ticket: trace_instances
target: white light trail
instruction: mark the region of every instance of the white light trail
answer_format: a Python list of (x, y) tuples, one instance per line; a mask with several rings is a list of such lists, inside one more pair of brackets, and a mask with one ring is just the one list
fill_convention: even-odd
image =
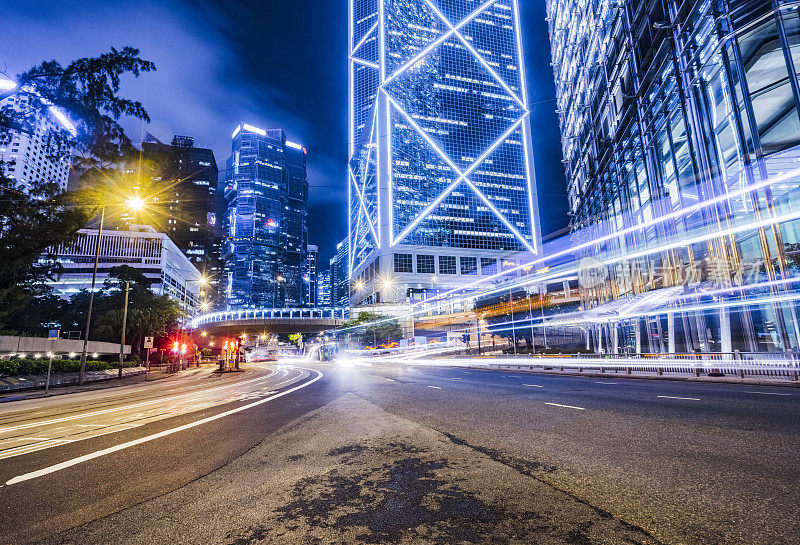
[(323, 377), (321, 372), (314, 370), (317, 376), (311, 380), (300, 385), (249, 404), (204, 418), (178, 427), (165, 430), (158, 433), (116, 445), (41, 469), (12, 478), (5, 483), (8, 486), (16, 484), (46, 475), (113, 453), (202, 425), (249, 409), (263, 404), (309, 386)]
[[(678, 218), (723, 202), (732, 200), (744, 195), (787, 180), (795, 177), (800, 176), (800, 168), (787, 172), (727, 193), (672, 212), (646, 222), (629, 227), (615, 232), (568, 248), (564, 250), (535, 259), (511, 269), (477, 280), (441, 294), (425, 302), (426, 303), (436, 299), (445, 299), (457, 292), (473, 288), (482, 284), (491, 282), (529, 267), (548, 262), (560, 257), (571, 255), (578, 251), (598, 245), (673, 219)], [(413, 306), (421, 305), (425, 303), (417, 303)]]

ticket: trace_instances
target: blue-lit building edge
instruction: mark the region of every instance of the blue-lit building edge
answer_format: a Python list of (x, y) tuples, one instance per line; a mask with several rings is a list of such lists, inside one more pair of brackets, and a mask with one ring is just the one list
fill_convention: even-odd
[[(765, 351), (797, 349), (800, 336), (794, 299), (796, 293), (798, 226), (796, 219), (800, 157), (798, 70), (800, 66), (800, 31), (797, 2), (731, 1), (620, 3), (550, 0), (547, 7), (575, 246), (606, 236), (607, 240), (578, 253), (577, 260), (591, 258), (609, 262), (603, 283), (581, 287), (581, 311), (608, 306), (616, 299), (636, 297), (651, 290), (681, 287), (680, 293), (696, 293), (696, 303), (675, 302), (652, 309), (652, 315), (590, 328), (595, 347), (617, 335), (630, 340), (641, 327), (646, 329), (634, 351)], [(696, 308), (708, 291), (716, 291), (712, 300), (728, 310), (681, 312), (681, 308)], [(702, 241), (623, 260), (647, 247), (674, 246), (668, 242), (692, 239)], [(740, 196), (734, 200), (721, 198), (731, 192)], [(624, 235), (610, 239), (607, 235), (626, 230)], [(697, 207), (715, 199), (717, 206)], [(776, 227), (769, 224), (770, 218), (780, 218)], [(709, 235), (732, 231), (736, 233), (715, 237)], [(735, 303), (743, 300), (754, 301), (750, 306)], [(735, 228), (761, 222), (751, 229)]]
[[(351, 294), (352, 304), (380, 302), (374, 282), (389, 279), (410, 285), (382, 295), (407, 301), (410, 293), (473, 281), (461, 276), (461, 270), (438, 281), (437, 274), (415, 269), (412, 275), (392, 267), (397, 255), (450, 255), (475, 260), (494, 258), (495, 262), (538, 247), (539, 241), (530, 131), (522, 79), (517, 2), (510, 0), (486, 4), (447, 1), (434, 3), (455, 24), (480, 8), (480, 14), (459, 25), (459, 31), (480, 53), (470, 52), (454, 35), (435, 43), (448, 27), (424, 0), (381, 3), (369, 0), (351, 1), (350, 120), (349, 204), (351, 252), (349, 262), (351, 284), (364, 287)], [(449, 188), (459, 178), (453, 167), (465, 170), (478, 158), (466, 181)], [(417, 54), (425, 54), (414, 67), (393, 78), (395, 72)], [(479, 81), (502, 79), (488, 95)], [(486, 58), (498, 72), (493, 75), (478, 56)], [(461, 100), (459, 92), (481, 100)], [(424, 212), (431, 202), (439, 202), (436, 209)], [(451, 160), (443, 159), (433, 146), (441, 149)], [(436, 200), (446, 188), (450, 193), (440, 201)], [(456, 78), (446, 77), (446, 73), (461, 75)]]

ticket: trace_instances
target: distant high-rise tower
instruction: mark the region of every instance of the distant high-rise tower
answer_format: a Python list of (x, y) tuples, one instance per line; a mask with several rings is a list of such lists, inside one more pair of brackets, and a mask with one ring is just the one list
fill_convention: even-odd
[(317, 266), (318, 246), (309, 244), (307, 247), (306, 260), (306, 272), (303, 277), (305, 294), (304, 299), (305, 305), (313, 307), (318, 306), (317, 287), (318, 275)]
[(224, 193), (227, 207), (224, 222), (227, 239), (223, 249), (227, 275), (227, 308), (282, 308), (288, 306), (302, 306), (304, 299), (304, 277), (306, 271), (308, 181), (306, 174), (306, 150), (299, 144), (289, 141), (282, 130), (265, 130), (246, 124), (240, 124), (233, 134), (232, 154), (228, 160)]
[(214, 256), (214, 243), (217, 236), (218, 188), (218, 169), (212, 149), (194, 147), (194, 138), (186, 136), (175, 136), (170, 145), (151, 140), (142, 143), (142, 159), (169, 189), (160, 194), (159, 225), (176, 245), (199, 270), (207, 275), (214, 281), (218, 281), (222, 272), (220, 263)]
[(540, 238), (529, 119), (521, 50), (518, 0), (350, 0), (350, 54), (349, 269), (352, 305), (413, 301), (433, 287), (456, 287), (475, 280), (475, 276), (494, 274), (501, 267), (519, 263), (518, 253), (538, 253)]

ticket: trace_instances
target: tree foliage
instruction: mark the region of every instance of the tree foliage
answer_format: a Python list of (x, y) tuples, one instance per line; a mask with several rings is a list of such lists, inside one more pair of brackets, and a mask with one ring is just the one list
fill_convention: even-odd
[(352, 339), (362, 346), (370, 346), (375, 347), (382, 344), (386, 344), (392, 341), (398, 341), (402, 336), (402, 329), (396, 319), (389, 319), (385, 316), (370, 312), (360, 312), (357, 317), (343, 324), (343, 329), (350, 329), (348, 333)]
[[(14, 133), (34, 134), (39, 118), (51, 115), (53, 107), (64, 113), (74, 126), (74, 133), (59, 124), (45, 136), (47, 153), (51, 159), (73, 156), (73, 166), (78, 174), (86, 177), (88, 186), (95, 186), (103, 180), (112, 178), (114, 169), (133, 153), (133, 147), (118, 121), (123, 115), (150, 121), (142, 103), (119, 96), (121, 77), (126, 74), (136, 76), (155, 69), (153, 63), (140, 58), (138, 49), (126, 47), (121, 50), (112, 49), (99, 57), (78, 59), (64, 66), (55, 61), (44, 62), (15, 77), (18, 87), (0, 94), (0, 100), (12, 97), (16, 100), (25, 99), (26, 108), (15, 108), (9, 103), (0, 108), (0, 145), (9, 142)], [(97, 211), (97, 191), (61, 192), (57, 179), (24, 185), (6, 176), (6, 169), (0, 163), (0, 327), (15, 326), (10, 320), (22, 308), (40, 294), (42, 282), (59, 274), (58, 264), (39, 258), (48, 248), (70, 243)]]
[[(125, 282), (130, 282), (126, 334), (126, 343), (132, 344), (134, 352), (138, 352), (145, 336), (163, 337), (176, 328), (181, 314), (180, 304), (166, 296), (157, 296), (149, 289), (151, 281), (136, 269), (123, 265), (112, 269), (112, 279), (106, 281), (100, 291), (95, 294), (91, 339), (117, 343), (120, 339), (124, 302)], [(41, 336), (49, 329), (58, 328), (64, 331), (81, 330), (85, 325), (85, 317), (90, 292), (82, 291), (66, 301), (49, 294), (32, 298), (25, 307), (13, 316), (16, 328), (15, 333)]]

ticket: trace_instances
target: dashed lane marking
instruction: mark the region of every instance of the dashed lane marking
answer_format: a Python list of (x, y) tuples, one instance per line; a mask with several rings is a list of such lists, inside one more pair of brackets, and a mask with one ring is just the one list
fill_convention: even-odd
[(762, 395), (766, 395), (785, 396), (790, 396), (793, 394), (787, 393), (767, 392), (749, 391), (745, 391), (745, 393), (757, 394)]
[(529, 384), (523, 384), (523, 386), (532, 387), (541, 388), (545, 387), (543, 385)]
[(685, 397), (667, 396), (663, 395), (659, 395), (658, 398), (669, 399), (681, 400), (685, 400), (700, 401), (701, 399), (699, 398)]
[(573, 406), (547, 402), (546, 405), (554, 406), (558, 407), (567, 408), (578, 410), (586, 410), (585, 408), (581, 407)]
[(442, 389), (441, 387), (428, 385), (427, 387), (429, 388), (438, 389)]

